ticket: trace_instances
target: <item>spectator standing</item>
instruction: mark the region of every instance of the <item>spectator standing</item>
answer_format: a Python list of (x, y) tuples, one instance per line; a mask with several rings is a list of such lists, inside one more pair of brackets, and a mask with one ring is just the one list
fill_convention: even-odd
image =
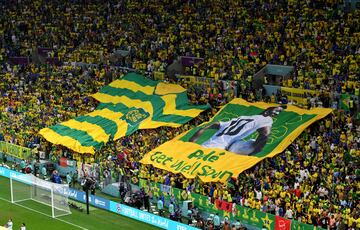
[(321, 218), (320, 219), (319, 223), (322, 228), (327, 229), (328, 229), (329, 223), (329, 219), (325, 212), (324, 212)]
[(335, 230), (336, 228), (336, 220), (334, 215), (331, 215), (330, 219), (329, 217), (329, 226), (330, 230)]
[(288, 219), (293, 219), (293, 212), (291, 208), (289, 207), (286, 211), (284, 217)]
[(216, 230), (220, 230), (220, 218), (217, 212), (216, 215), (214, 217), (214, 229)]
[(20, 163), (20, 168), (22, 173), (25, 173), (26, 165), (26, 163), (24, 159), (22, 159)]
[(173, 219), (175, 215), (175, 207), (173, 203), (171, 202), (168, 208), (170, 215), (170, 219)]
[(47, 170), (45, 166), (44, 165), (41, 169), (41, 173), (44, 179), (46, 179), (47, 175)]
[(57, 170), (54, 170), (51, 177), (51, 181), (54, 183), (62, 184), (60, 183), (62, 183), (61, 178), (59, 175)]
[(256, 199), (260, 201), (262, 200), (262, 194), (261, 190), (255, 189)]
[(68, 174), (67, 172), (66, 179), (69, 186), (70, 188), (72, 181), (72, 177), (69, 172)]
[(72, 187), (75, 188), (76, 183), (78, 180), (78, 172), (76, 169), (75, 171), (72, 175)]
[(177, 204), (176, 199), (174, 195), (175, 194), (172, 194), (170, 200), (170, 202), (174, 203), (172, 204)]
[(163, 206), (164, 208), (163, 202), (161, 198), (159, 198), (157, 203), (157, 207), (159, 212), (159, 215), (162, 216), (163, 214)]
[(237, 219), (235, 223), (234, 224), (236, 230), (240, 229), (241, 227), (241, 222)]

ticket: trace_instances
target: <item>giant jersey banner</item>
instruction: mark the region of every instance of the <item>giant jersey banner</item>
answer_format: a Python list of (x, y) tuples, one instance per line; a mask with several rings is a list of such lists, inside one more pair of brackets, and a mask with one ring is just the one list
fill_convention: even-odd
[(79, 153), (93, 153), (98, 150), (111, 139), (116, 140), (124, 136), (129, 135), (139, 129), (148, 129), (163, 126), (178, 127), (187, 122), (209, 107), (208, 105), (194, 106), (196, 105), (189, 105), (186, 90), (179, 85), (169, 84), (151, 80), (134, 73), (130, 73), (120, 80), (116, 80), (104, 87), (92, 97), (100, 102), (96, 110), (83, 116), (40, 130), (40, 133), (44, 138), (53, 143), (65, 146)]
[(167, 142), (155, 149), (145, 155), (141, 162), (145, 164), (151, 164), (156, 167), (170, 171), (174, 173), (182, 173), (185, 177), (190, 178), (198, 177), (205, 182), (216, 181), (225, 182), (231, 177), (237, 177), (238, 174), (251, 167), (265, 158), (272, 157), (285, 150), (304, 129), (314, 122), (324, 117), (330, 113), (331, 109), (320, 108), (309, 110), (304, 110), (291, 105), (285, 106), (275, 104), (259, 103), (250, 103), (241, 99), (234, 99), (220, 110), (210, 121), (199, 126)]

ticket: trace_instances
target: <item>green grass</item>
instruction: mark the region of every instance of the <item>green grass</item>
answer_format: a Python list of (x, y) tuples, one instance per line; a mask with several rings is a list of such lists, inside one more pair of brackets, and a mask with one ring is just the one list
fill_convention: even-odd
[[(85, 211), (81, 212), (77, 210), (71, 209), (72, 214), (55, 219), (10, 203), (10, 184), (8, 179), (0, 176), (0, 226), (3, 226), (9, 218), (13, 218), (14, 225), (13, 229), (19, 229), (22, 223), (24, 222), (29, 230), (49, 230), (47, 229), (56, 230), (81, 229), (61, 221), (62, 220), (66, 221), (90, 230), (110, 230), (114, 229), (139, 230), (137, 229), (146, 230), (160, 229), (141, 222), (99, 209), (93, 207), (89, 215), (87, 215)], [(26, 206), (38, 211), (51, 215), (51, 209), (47, 206), (30, 200), (19, 202), (20, 205)]]

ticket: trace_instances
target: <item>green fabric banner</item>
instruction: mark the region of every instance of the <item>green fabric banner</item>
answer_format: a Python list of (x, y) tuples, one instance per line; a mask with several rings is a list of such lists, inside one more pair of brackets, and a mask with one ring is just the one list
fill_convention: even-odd
[(208, 122), (206, 122), (188, 131), (161, 145), (147, 153), (139, 163), (150, 164), (155, 167), (177, 174), (180, 173), (187, 178), (198, 178), (204, 182), (220, 182), (225, 183), (232, 177), (236, 177), (242, 172), (252, 167), (264, 159), (273, 157), (282, 152), (310, 125), (316, 121), (323, 118), (333, 110), (324, 108), (316, 108), (308, 110), (301, 109), (293, 105), (286, 106), (282, 105), (259, 102), (251, 103), (237, 97), (227, 104)]
[(350, 95), (348, 94), (341, 94), (340, 99), (340, 108), (346, 111), (349, 111), (350, 109), (349, 102), (350, 104)]
[(291, 230), (308, 230), (321, 229), (323, 228), (313, 226), (313, 225), (306, 224), (299, 222), (295, 220), (292, 220), (291, 226)]

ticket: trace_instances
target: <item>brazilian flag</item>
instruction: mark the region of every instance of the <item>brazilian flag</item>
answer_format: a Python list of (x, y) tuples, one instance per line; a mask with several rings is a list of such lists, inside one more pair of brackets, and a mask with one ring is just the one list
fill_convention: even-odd
[(345, 111), (349, 111), (350, 109), (349, 102), (350, 104), (350, 95), (348, 94), (341, 94), (340, 99), (340, 108), (344, 110)]
[(94, 111), (85, 115), (43, 129), (39, 132), (45, 139), (54, 144), (62, 145), (79, 153), (94, 153), (107, 143), (110, 139), (115, 140), (133, 133), (139, 129), (150, 129), (157, 128), (161, 126), (178, 127), (196, 117), (203, 111), (209, 108), (209, 105), (189, 105), (187, 96), (186, 89), (178, 85), (165, 83), (148, 79), (140, 75), (134, 73), (130, 73), (120, 80), (116, 80), (104, 87), (91, 97), (101, 102)]

